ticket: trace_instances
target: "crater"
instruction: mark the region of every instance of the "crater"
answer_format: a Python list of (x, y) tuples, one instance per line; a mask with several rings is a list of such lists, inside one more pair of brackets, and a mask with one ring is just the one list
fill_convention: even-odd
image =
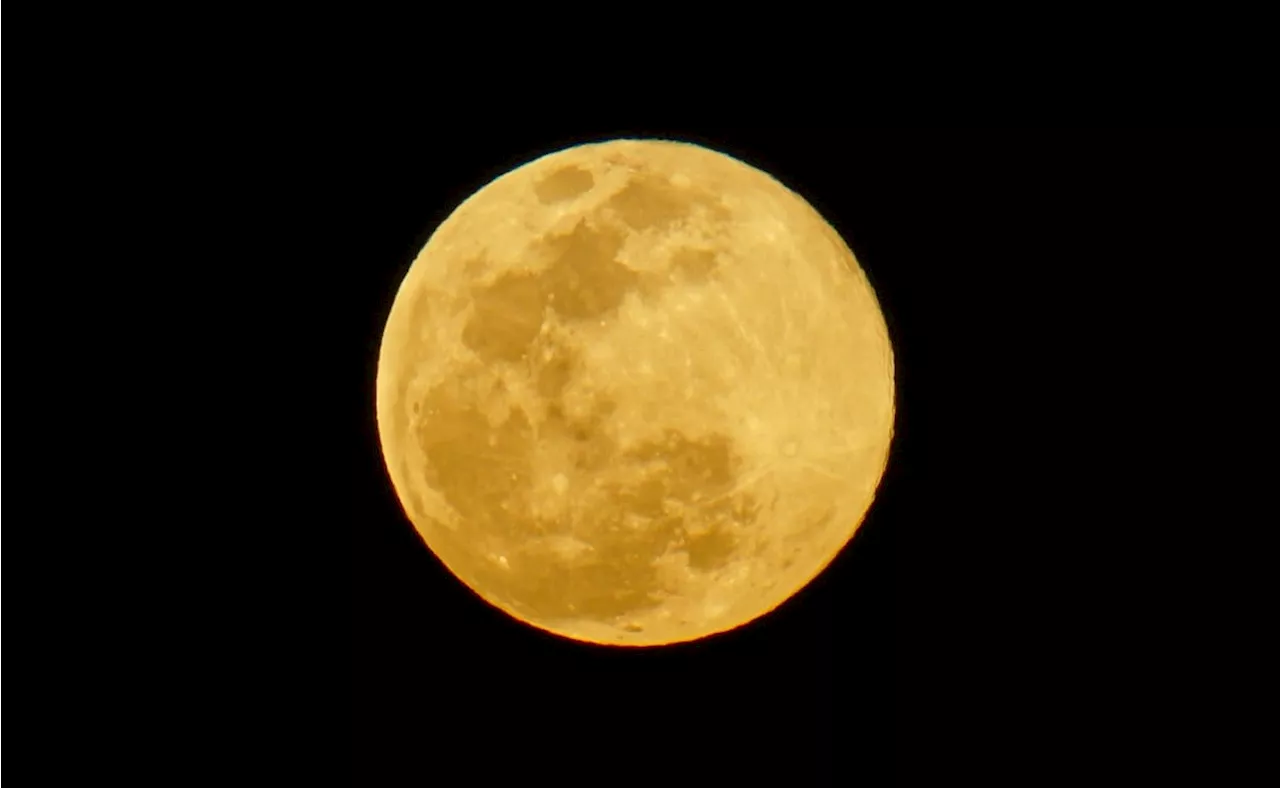
[(569, 200), (587, 192), (594, 186), (594, 178), (590, 172), (577, 166), (569, 166), (553, 172), (535, 184), (534, 190), (537, 200), (545, 205)]

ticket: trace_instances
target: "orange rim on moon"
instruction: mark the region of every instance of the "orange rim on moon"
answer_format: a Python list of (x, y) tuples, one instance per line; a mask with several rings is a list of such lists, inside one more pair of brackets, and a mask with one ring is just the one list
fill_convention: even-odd
[(619, 139), (551, 153), (499, 177), (462, 203), (434, 233), (404, 277), (387, 320), (377, 371), (377, 421), (386, 466), (407, 515), (431, 551), (476, 594), (520, 621), (564, 637), (612, 645), (649, 646), (694, 640), (746, 624), (784, 603), (826, 567), (858, 529), (872, 501), (887, 460), (894, 420), (894, 360), (881, 307), (849, 247), (808, 202), (768, 175), (724, 154), (686, 143)]

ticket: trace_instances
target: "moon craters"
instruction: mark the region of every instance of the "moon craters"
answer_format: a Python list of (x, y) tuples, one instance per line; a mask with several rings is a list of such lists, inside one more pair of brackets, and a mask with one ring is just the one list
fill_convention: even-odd
[(383, 339), (378, 375), (378, 424), (389, 471), (410, 518), (450, 570), (485, 599), (527, 622), (574, 638), (641, 645), (689, 639), (740, 624), (785, 599), (847, 539), (875, 490), (892, 426), (892, 368), (867, 361), (892, 356), (873, 296), (842, 239), (793, 194), (764, 175), (717, 153), (673, 143), (620, 141), (545, 158), (503, 178), (473, 197), (442, 225), (406, 277)]

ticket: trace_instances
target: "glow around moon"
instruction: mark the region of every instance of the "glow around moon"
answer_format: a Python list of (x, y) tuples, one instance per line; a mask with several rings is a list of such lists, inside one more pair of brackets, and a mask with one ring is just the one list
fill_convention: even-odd
[(406, 512), (426, 544), (455, 576), (494, 606), (536, 627), (573, 639), (630, 646), (684, 642), (740, 626), (774, 609), (813, 579), (854, 535), (872, 501), (887, 459), (894, 416), (893, 352), (876, 298), (846, 243), (812, 207), (773, 178), (726, 155), (681, 142), (620, 140), (560, 150), (505, 174), (465, 201), (435, 232), (405, 276), (386, 323), (377, 372), (377, 421), (387, 469)]

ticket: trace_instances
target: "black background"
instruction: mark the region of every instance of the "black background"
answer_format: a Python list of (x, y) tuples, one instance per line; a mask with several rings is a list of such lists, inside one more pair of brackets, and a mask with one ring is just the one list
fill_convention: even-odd
[[(983, 774), (1031, 780), (1069, 773), (1084, 761), (1142, 746), (1118, 719), (1168, 703), (1157, 674), (1127, 644), (1162, 625), (1138, 595), (1117, 593), (1127, 566), (1154, 572), (1150, 537), (1177, 524), (1143, 505), (1146, 491), (1177, 490), (1176, 447), (1210, 430), (1185, 407), (1202, 384), (1205, 314), (1218, 311), (1227, 264), (1261, 254), (1237, 229), (1265, 221), (1274, 158), (1262, 133), (1152, 130), (750, 129), (618, 127), (589, 130), (371, 131), (329, 153), (322, 187), (338, 225), (327, 263), (335, 282), (329, 308), (349, 432), (350, 595), (338, 609), (351, 613), (351, 754), (357, 785), (490, 782), (518, 776), (579, 784), (650, 783), (931, 784), (985, 762)], [(511, 167), (570, 144), (623, 136), (673, 138), (702, 143), (769, 172), (810, 201), (851, 245), (880, 298), (896, 353), (898, 418), (888, 470), (863, 529), (827, 572), (779, 610), (749, 626), (699, 643), (654, 650), (610, 650), (564, 641), (511, 621), (453, 580), (419, 540), (404, 516), (382, 467), (374, 421), (373, 385), (380, 332), (401, 277), (433, 230), (460, 201)], [(1171, 434), (1168, 419), (1177, 412), (1190, 427)], [(1177, 381), (1175, 390), (1147, 385), (1155, 378)]]

